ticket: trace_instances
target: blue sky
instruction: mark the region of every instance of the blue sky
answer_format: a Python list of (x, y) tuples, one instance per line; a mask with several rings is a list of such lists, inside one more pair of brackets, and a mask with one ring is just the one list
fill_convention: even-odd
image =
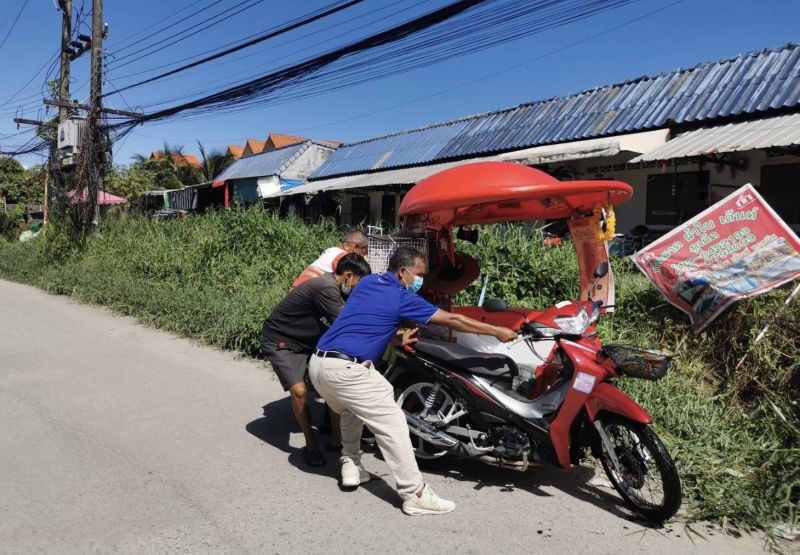
[[(563, 27), (418, 70), (310, 98), (238, 114), (183, 118), (142, 126), (114, 147), (114, 163), (129, 163), (132, 155), (157, 149), (165, 142), (184, 145), (186, 152), (197, 152), (197, 138), (210, 148), (243, 143), (247, 137), (264, 139), (269, 131), (350, 142), (394, 131), (560, 95), (641, 76), (656, 74), (746, 52), (800, 41), (800, 1), (792, 0), (642, 0)], [(242, 0), (224, 0), (192, 19), (183, 19), (192, 11), (211, 4), (211, 0), (106, 0), (104, 18), (109, 24), (107, 90), (155, 74), (152, 68), (214, 48), (282, 23), (327, 4), (331, 0), (267, 0), (174, 46), (162, 47), (177, 32), (208, 15), (229, 10)], [(445, 4), (445, 0), (368, 0), (362, 4), (282, 39), (265, 43), (181, 75), (109, 97), (107, 105), (123, 109), (142, 107), (183, 95), (188, 97), (308, 56)], [(60, 39), (60, 13), (54, 9), (52, 0), (30, 0), (0, 53), (3, 78), (0, 82), (0, 149), (5, 150), (27, 139), (27, 135), (7, 137), (17, 131), (12, 119), (19, 108), (26, 117), (38, 117), (44, 71), (12, 100), (8, 101), (57, 51)], [(88, 54), (73, 65), (72, 96), (85, 101), (88, 94)], [(25, 0), (1, 0), (0, 5), (0, 37), (1, 41)], [(152, 55), (139, 60), (123, 57), (155, 41)], [(145, 36), (166, 26), (168, 30), (148, 40)], [(28, 165), (41, 159), (31, 156), (21, 160)], [(90, 15), (80, 29), (87, 35)], [(84, 0), (74, 0), (76, 14)], [(86, 0), (85, 13), (92, 3)]]

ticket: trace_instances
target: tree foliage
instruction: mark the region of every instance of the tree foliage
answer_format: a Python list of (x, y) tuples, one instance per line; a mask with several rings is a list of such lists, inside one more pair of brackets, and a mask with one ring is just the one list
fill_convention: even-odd
[(219, 149), (215, 149), (207, 151), (202, 143), (198, 141), (198, 146), (201, 157), (201, 166), (200, 171), (203, 181), (208, 182), (212, 181), (219, 175), (229, 166), (234, 162), (233, 157), (227, 152)]
[(26, 170), (17, 160), (12, 159), (0, 158), (0, 197), (3, 197), (8, 204), (41, 204), (43, 200), (44, 180), (44, 166), (35, 166)]
[(115, 166), (109, 173), (106, 179), (106, 188), (109, 192), (126, 198), (129, 202), (135, 200), (147, 191), (153, 191), (178, 189), (188, 185), (211, 181), (229, 166), (234, 161), (229, 154), (216, 149), (208, 150), (198, 141), (201, 158), (201, 167), (197, 168), (189, 164), (179, 164), (175, 161), (185, 154), (182, 146), (165, 143), (160, 151), (162, 155), (156, 159), (144, 154), (133, 155), (133, 163), (127, 166), (123, 165)]

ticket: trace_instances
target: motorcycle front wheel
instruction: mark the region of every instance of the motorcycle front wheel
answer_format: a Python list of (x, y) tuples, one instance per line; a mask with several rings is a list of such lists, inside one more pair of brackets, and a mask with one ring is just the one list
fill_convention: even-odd
[(652, 522), (661, 523), (673, 516), (679, 509), (681, 502), (681, 485), (677, 469), (664, 444), (653, 430), (648, 426), (617, 415), (606, 414), (601, 418), (603, 428), (613, 447), (620, 465), (621, 472), (617, 472), (611, 459), (604, 448), (600, 459), (605, 471), (617, 491), (629, 507)]

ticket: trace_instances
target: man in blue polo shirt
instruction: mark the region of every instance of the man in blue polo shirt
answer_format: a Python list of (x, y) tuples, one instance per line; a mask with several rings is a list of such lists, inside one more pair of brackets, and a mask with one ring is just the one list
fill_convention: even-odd
[(409, 247), (399, 247), (389, 260), (389, 269), (385, 274), (366, 276), (361, 280), (333, 325), (321, 338), (309, 365), (309, 376), (315, 388), (333, 410), (341, 415), (342, 457), (342, 486), (355, 487), (369, 480), (370, 476), (360, 463), (360, 440), (364, 423), (371, 430), (396, 482), (396, 488), (403, 501), (403, 512), (410, 515), (441, 514), (453, 511), (456, 503), (441, 498), (424, 482), (416, 462), (404, 413), (394, 400), (393, 386), (373, 367), (372, 361), (379, 359), (390, 342), (396, 339), (401, 322), (410, 320), (424, 324), (432, 323), (461, 331), (495, 336), (502, 341), (510, 341), (518, 337), (514, 331), (441, 310), (415, 294), (421, 288), (426, 268), (425, 260), (419, 252)]

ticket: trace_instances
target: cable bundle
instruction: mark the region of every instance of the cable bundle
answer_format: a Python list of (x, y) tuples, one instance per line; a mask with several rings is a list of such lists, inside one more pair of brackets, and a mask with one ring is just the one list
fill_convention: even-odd
[(196, 115), (212, 112), (216, 114), (248, 110), (258, 106), (295, 100), (427, 66), (482, 49), (555, 28), (635, 0), (460, 0), (386, 30), (215, 93), (112, 125), (118, 136), (125, 134), (141, 123), (167, 119), (186, 112)]

